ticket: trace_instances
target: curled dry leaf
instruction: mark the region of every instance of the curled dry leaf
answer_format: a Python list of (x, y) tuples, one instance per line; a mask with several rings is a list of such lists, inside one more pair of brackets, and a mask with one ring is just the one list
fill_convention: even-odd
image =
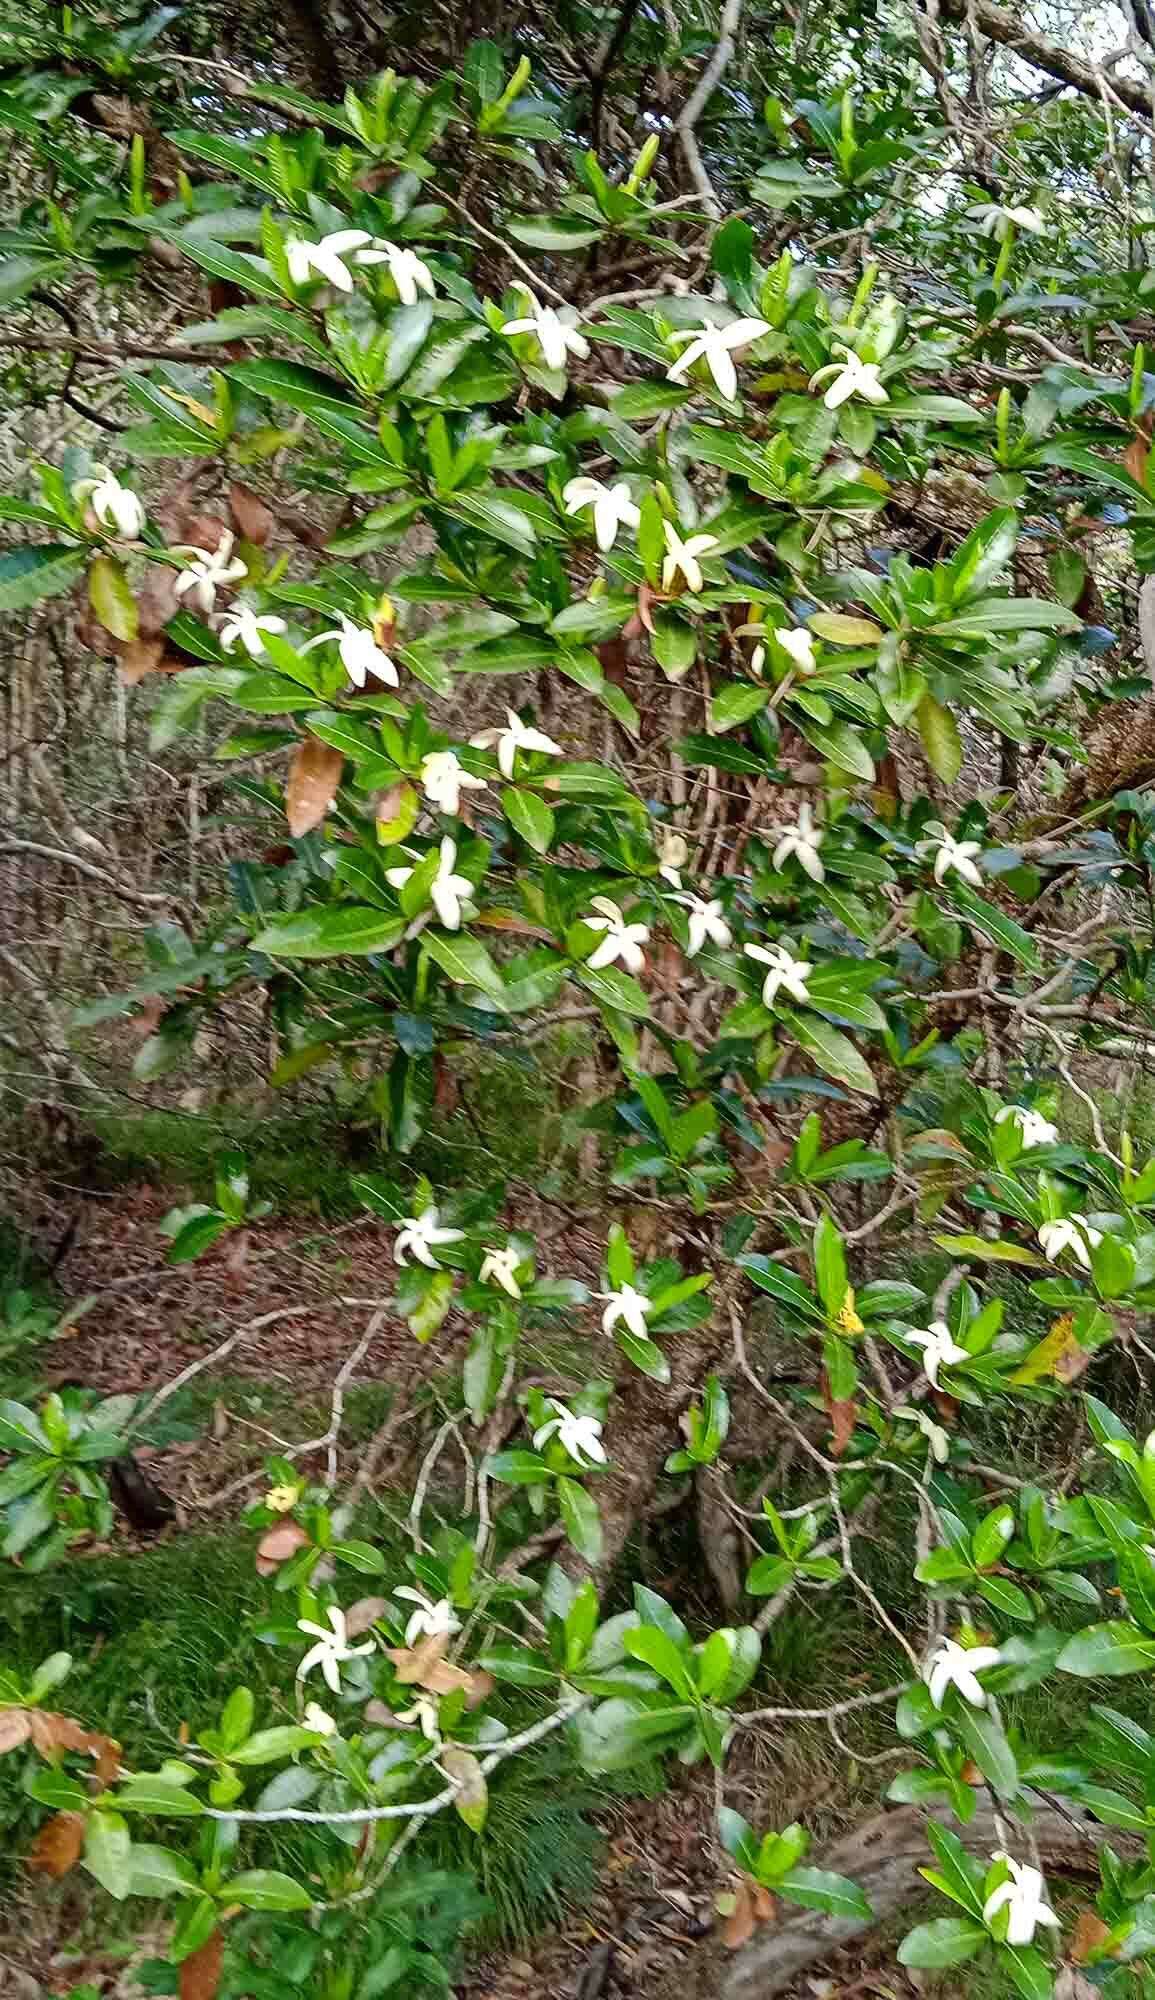
[(134, 686), (149, 675), (163, 671), (178, 671), (183, 664), (170, 656), (171, 664), (167, 669), (161, 666), (166, 652), (165, 641), (159, 637), (139, 638), (124, 645), (119, 654), (119, 672), (122, 683), (127, 686)]
[(852, 1438), (856, 1419), (856, 1403), (854, 1398), (836, 1399), (831, 1396), (828, 1377), (824, 1369), (821, 1381), (822, 1398), (831, 1423), (831, 1454), (836, 1458), (840, 1457), (846, 1450)]
[(58, 1879), (70, 1871), (78, 1860), (84, 1845), (86, 1822), (84, 1813), (64, 1811), (56, 1814), (41, 1827), (27, 1857), (29, 1867)]
[(236, 529), (241, 537), (259, 548), (267, 542), (275, 524), (275, 518), (271, 509), (252, 488), (240, 481), (233, 481), (229, 488), (229, 503)]
[(270, 1576), (300, 1548), (308, 1544), (309, 1538), (304, 1529), (295, 1521), (285, 1519), (268, 1529), (258, 1544), (255, 1564), (258, 1575)]
[(722, 1930), (722, 1941), (726, 1948), (732, 1951), (741, 1948), (753, 1936), (756, 1926), (756, 1921), (749, 1884), (743, 1879), (732, 1896), (725, 1900), (731, 1904)]
[(179, 1968), (178, 1983), (179, 2000), (214, 2000), (220, 1983), (224, 1949), (224, 1934), (219, 1925), (201, 1946), (182, 1961)]
[(345, 1613), (347, 1635), (351, 1638), (362, 1636), (389, 1610), (388, 1600), (378, 1596), (371, 1596), (358, 1600)]
[(1070, 1943), (1070, 1957), (1076, 1965), (1087, 1963), (1092, 1953), (1110, 1934), (1109, 1927), (1095, 1910), (1089, 1908), (1081, 1911), (1076, 1921)]
[(473, 1832), (480, 1833), (484, 1825), (488, 1807), (488, 1791), (485, 1777), (477, 1757), (469, 1750), (457, 1744), (443, 1746), (439, 1760), (441, 1766), (457, 1788), (454, 1800), (455, 1809)]
[(294, 839), (303, 836), (320, 823), (332, 804), (340, 783), (344, 761), (340, 751), (309, 735), (298, 748), (292, 760), (286, 790), (286, 812), (289, 831)]
[(34, 1746), (43, 1757), (50, 1760), (60, 1751), (92, 1752), (98, 1754), (106, 1739), (98, 1733), (89, 1731), (72, 1718), (59, 1713), (32, 1709), (28, 1714), (30, 1736)]
[(415, 1648), (386, 1648), (386, 1654), (395, 1666), (398, 1681), (403, 1685), (418, 1685), (433, 1693), (444, 1695), (459, 1689), (469, 1690), (474, 1677), (468, 1672), (445, 1661), (443, 1657), (448, 1640), (448, 1634), (440, 1633), (428, 1636)]
[(22, 1708), (12, 1707), (0, 1710), (0, 1755), (19, 1747), (28, 1740), (31, 1732), (29, 1713)]

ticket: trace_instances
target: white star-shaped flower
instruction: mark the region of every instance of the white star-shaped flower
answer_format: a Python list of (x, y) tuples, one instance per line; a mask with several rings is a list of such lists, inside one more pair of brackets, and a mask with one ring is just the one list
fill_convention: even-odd
[(302, 1718), (302, 1726), (324, 1737), (329, 1737), (336, 1733), (338, 1725), (335, 1719), (317, 1703), (311, 1702), (305, 1706)]
[(418, 1725), (426, 1739), (432, 1743), (440, 1742), (439, 1713), (439, 1703), (435, 1696), (423, 1693), (418, 1695), (410, 1708), (396, 1714), (396, 1720), (401, 1723)]
[(825, 833), (815, 826), (810, 804), (802, 803), (796, 825), (784, 831), (773, 852), (772, 864), (775, 871), (783, 870), (790, 858), (794, 857), (807, 875), (816, 883), (824, 881), (825, 871), (819, 852)]
[(692, 959), (700, 953), (708, 940), (724, 949), (732, 943), (732, 933), (723, 913), (723, 903), (718, 899), (707, 900), (689, 891), (673, 898), (687, 908), (689, 934), (686, 955)]
[(969, 1352), (955, 1341), (946, 1322), (937, 1319), (926, 1329), (907, 1328), (904, 1336), (909, 1343), (922, 1350), (922, 1366), (926, 1378), (936, 1389), (940, 1387), (938, 1370), (945, 1365), (958, 1365), (971, 1359)]
[(462, 789), (472, 790), (486, 788), (486, 781), (467, 772), (453, 751), (447, 750), (430, 753), (423, 758), (420, 769), (421, 782), (426, 796), (437, 809), (452, 816), (459, 814)]
[(1037, 208), (1030, 206), (1008, 206), (995, 203), (975, 204), (966, 211), (968, 218), (974, 221), (982, 234), (1004, 240), (1013, 226), (1034, 234), (1043, 232), (1046, 226), (1043, 216)]
[(1102, 1232), (1092, 1227), (1083, 1215), (1073, 1213), (1066, 1216), (1046, 1221), (1039, 1226), (1037, 1233), (1038, 1242), (1049, 1261), (1057, 1261), (1064, 1251), (1070, 1250), (1084, 1269), (1090, 1271), (1092, 1262), (1090, 1251), (1103, 1242)]
[(1000, 1109), (995, 1118), (996, 1124), (1012, 1121), (1017, 1125), (1021, 1138), (1024, 1151), (1057, 1143), (1059, 1139), (1058, 1128), (1037, 1111), (1020, 1105), (1006, 1105)]
[(404, 1266), (408, 1261), (408, 1252), (428, 1269), (440, 1268), (432, 1252), (439, 1246), (463, 1240), (464, 1231), (442, 1227), (439, 1221), (439, 1212), (436, 1206), (429, 1206), (419, 1216), (402, 1218), (393, 1249), (394, 1262)]
[(589, 343), (574, 321), (564, 319), (553, 307), (540, 305), (535, 296), (527, 287), (521, 287), (527, 302), (528, 316), (503, 323), (501, 331), (510, 336), (530, 333), (536, 336), (546, 367), (564, 370), (569, 353), (582, 360), (589, 355)]
[(949, 872), (956, 872), (961, 879), (975, 887), (982, 887), (983, 877), (975, 859), (982, 851), (982, 843), (978, 841), (959, 841), (939, 822), (932, 822), (929, 829), (932, 838), (918, 842), (918, 852), (926, 859), (933, 857), (933, 869), (935, 880), (941, 884)]
[(646, 1319), (653, 1309), (653, 1300), (628, 1282), (622, 1284), (618, 1289), (595, 1295), (607, 1304), (601, 1322), (604, 1333), (611, 1336), (619, 1320), (623, 1322), (629, 1332), (639, 1339), (647, 1336)]
[(513, 1298), (520, 1299), (522, 1295), (516, 1272), (523, 1259), (515, 1246), (507, 1244), (504, 1248), (485, 1247), (479, 1274), (479, 1282), (496, 1284)]
[(671, 590), (679, 574), (684, 578), (688, 590), (694, 594), (700, 593), (705, 585), (699, 558), (707, 555), (718, 546), (718, 538), (703, 533), (693, 534), (683, 539), (672, 523), (667, 520), (662, 523), (667, 553), (663, 559), (662, 576), (662, 589), (667, 592)]
[(434, 280), (429, 268), (411, 248), (400, 246), (386, 239), (374, 238), (368, 248), (360, 250), (353, 261), (362, 266), (385, 263), (402, 304), (411, 306), (417, 302), (419, 291), (432, 298), (436, 296)]
[(290, 278), (295, 285), (303, 286), (313, 281), (314, 276), (345, 292), (353, 291), (354, 280), (344, 260), (355, 251), (371, 242), (370, 234), (364, 230), (350, 229), (330, 233), (318, 241), (292, 236), (286, 240), (284, 248)]
[(93, 467), (93, 476), (75, 481), (71, 488), (73, 498), (88, 505), (101, 527), (125, 540), (135, 540), (140, 537), (147, 517), (144, 504), (134, 491), (123, 484), (106, 466)]
[(596, 915), (583, 917), (582, 921), (589, 927), (604, 933), (602, 940), (585, 963), (593, 970), (603, 969), (620, 960), (629, 972), (637, 974), (644, 970), (645, 958), (641, 948), (650, 936), (649, 928), (639, 923), (629, 923), (619, 906), (608, 897), (596, 896), (590, 900)]
[(206, 616), (213, 611), (218, 589), (228, 587), (247, 576), (248, 566), (240, 559), (231, 559), (234, 537), (230, 531), (224, 531), (214, 552), (195, 546), (178, 546), (172, 552), (191, 559), (176, 577), (174, 589), (178, 596), (188, 596), (192, 604)]
[(303, 1680), (315, 1666), (320, 1666), (323, 1678), (334, 1694), (341, 1692), (340, 1667), (342, 1663), (356, 1657), (371, 1654), (375, 1649), (372, 1638), (357, 1646), (351, 1646), (348, 1637), (345, 1614), (338, 1606), (331, 1606), (328, 1611), (329, 1629), (306, 1619), (297, 1620), (297, 1628), (318, 1641), (303, 1657), (296, 1670), (296, 1679)]
[(804, 676), (813, 674), (817, 667), (813, 637), (807, 627), (800, 626), (792, 628), (774, 628), (773, 638), (791, 660), (796, 672)]
[(462, 1628), (448, 1597), (432, 1602), (419, 1590), (411, 1586), (399, 1586), (394, 1589), (393, 1596), (414, 1604), (419, 1608), (410, 1615), (405, 1631), (405, 1644), (412, 1648), (420, 1637), (450, 1636)]
[(983, 1905), (983, 1920), (989, 1927), (994, 1917), (1005, 1908), (1009, 1911), (1005, 1940), (1009, 1946), (1024, 1947), (1032, 1944), (1037, 1927), (1060, 1928), (1060, 1920), (1045, 1901), (1046, 1885), (1043, 1875), (1035, 1867), (1017, 1862), (1001, 1851), (992, 1857), (1005, 1862), (1011, 1876), (994, 1889)]
[(896, 1409), (893, 1413), (896, 1418), (916, 1423), (930, 1445), (933, 1458), (937, 1464), (947, 1464), (950, 1454), (950, 1435), (924, 1411), (913, 1407)]
[(987, 1696), (976, 1675), (1002, 1662), (999, 1648), (984, 1646), (968, 1648), (945, 1636), (923, 1664), (922, 1676), (927, 1684), (934, 1707), (941, 1709), (947, 1691), (953, 1685), (969, 1705), (981, 1708), (987, 1704)]
[(843, 348), (844, 361), (830, 364), (816, 372), (809, 383), (812, 389), (822, 381), (832, 377), (823, 398), (826, 407), (834, 409), (856, 396), (874, 405), (887, 404), (890, 398), (880, 379), (880, 364), (863, 361), (854, 350)]
[(557, 1413), (533, 1433), (534, 1448), (539, 1449), (554, 1435), (575, 1462), (584, 1467), (594, 1464), (605, 1465), (608, 1457), (601, 1441), (603, 1426), (595, 1417), (575, 1414), (563, 1401), (551, 1397), (546, 1399), (546, 1407)]
[(676, 331), (669, 337), (673, 343), (689, 342), (684, 351), (667, 370), (668, 380), (681, 381), (698, 361), (704, 360), (721, 395), (731, 401), (737, 396), (737, 374), (732, 350), (747, 346), (772, 329), (767, 322), (754, 318), (741, 318), (726, 326), (704, 325), (696, 329)]
[(766, 947), (748, 944), (743, 947), (744, 955), (768, 967), (763, 983), (762, 998), (767, 1007), (773, 1006), (777, 993), (782, 990), (799, 1005), (809, 1002), (808, 977), (814, 968), (812, 963), (795, 957), (786, 945), (776, 943)]
[[(430, 901), (443, 926), (449, 930), (458, 930), (461, 925), (463, 904), (472, 896), (473, 886), (467, 878), (456, 874), (457, 845), (455, 841), (447, 837), (440, 842), (438, 867), (429, 887)], [(415, 870), (410, 867), (386, 869), (386, 879), (394, 888), (402, 888)]]
[(513, 780), (515, 760), (518, 751), (534, 751), (553, 756), (564, 756), (564, 750), (544, 733), (525, 723), (513, 709), (507, 709), (507, 720), (504, 727), (494, 727), (478, 733), (471, 738), (471, 744), (475, 747), (491, 748), (496, 746), (499, 771), (508, 780)]
[(391, 688), (399, 685), (398, 669), (389, 654), (378, 644), (372, 629), (358, 625), (344, 613), (338, 613), (339, 626), (322, 632), (307, 642), (301, 651), (307, 653), (317, 646), (330, 641), (337, 641), (339, 657), (352, 685), (359, 689), (365, 687), (369, 674)]
[(596, 542), (599, 550), (605, 553), (613, 548), (620, 526), (637, 529), (640, 521), (640, 511), (631, 498), (628, 485), (623, 479), (609, 486), (592, 477), (580, 476), (568, 481), (562, 495), (566, 513), (572, 516), (587, 507), (592, 507)]
[(259, 659), (266, 656), (263, 633), (282, 634), (286, 631), (286, 620), (274, 615), (258, 615), (250, 605), (235, 605), (219, 628), (219, 637), (224, 650), (231, 653), (240, 645), (250, 658)]

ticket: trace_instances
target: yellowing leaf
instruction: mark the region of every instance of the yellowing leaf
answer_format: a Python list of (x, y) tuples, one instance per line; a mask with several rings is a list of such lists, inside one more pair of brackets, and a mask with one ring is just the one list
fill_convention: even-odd
[(836, 1317), (836, 1323), (840, 1331), (848, 1336), (864, 1332), (864, 1324), (855, 1308), (855, 1294), (852, 1287), (847, 1286), (845, 1297)]
[(405, 839), (415, 823), (420, 805), (419, 797), (414, 787), (406, 782), (399, 782), (378, 796), (376, 808), (376, 829), (378, 842), (384, 846), (395, 845)]
[(1020, 1366), (1008, 1379), (1013, 1386), (1028, 1386), (1049, 1378), (1065, 1383), (1075, 1380), (1086, 1368), (1091, 1357), (1089, 1352), (1081, 1346), (1078, 1340), (1073, 1315), (1065, 1314), (1054, 1322), (1047, 1335), (1031, 1349)]
[(98, 620), (112, 636), (124, 642), (134, 641), (138, 637), (139, 623), (138, 608), (122, 564), (111, 556), (100, 554), (92, 562), (89, 572), (89, 602)]
[(488, 1808), (488, 1793), (486, 1781), (479, 1762), (472, 1752), (459, 1745), (452, 1744), (443, 1748), (439, 1759), (440, 1765), (457, 1787), (454, 1800), (455, 1810), (474, 1833), (480, 1833), (484, 1826)]
[(835, 644), (850, 646), (870, 645), (879, 642), (884, 635), (882, 629), (871, 620), (856, 615), (822, 612), (815, 615), (810, 621), (810, 629), (824, 639)]

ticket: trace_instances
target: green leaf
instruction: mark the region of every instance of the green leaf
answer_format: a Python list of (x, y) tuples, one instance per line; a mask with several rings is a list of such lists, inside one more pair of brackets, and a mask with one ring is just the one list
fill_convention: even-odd
[(358, 405), (352, 391), (336, 378), (296, 362), (269, 357), (264, 357), (237, 364), (227, 370), (228, 377), (250, 390), (271, 400), (284, 403), (311, 416), (318, 412), (333, 412), (344, 417), (355, 417), (358, 412)]
[(823, 1072), (872, 1098), (878, 1098), (878, 1088), (871, 1070), (853, 1042), (844, 1034), (815, 1016), (783, 1008), (778, 1011), (783, 1023), (801, 1046)]
[(529, 1647), (511, 1644), (492, 1647), (480, 1656), (479, 1665), (500, 1680), (521, 1687), (540, 1687), (554, 1684), (557, 1680), (557, 1672), (541, 1660)]
[(1033, 1947), (1021, 1947), (998, 1943), (995, 1955), (1007, 1972), (1024, 2000), (1051, 2000), (1054, 1990), (1054, 1982), (1052, 1972), (1039, 1951)]
[[(357, 1572), (364, 1574), (382, 1574), (387, 1566), (382, 1552), (371, 1544), (361, 1540), (335, 1541), (331, 1546), (331, 1552), (335, 1558)], [(436, 1287), (438, 1278), (447, 1279), (452, 1288), (452, 1276), (442, 1271), (434, 1276), (433, 1283)], [(418, 1315), (410, 1315), (410, 1324), (420, 1340), (422, 1334), (412, 1327), (412, 1322)]]
[(87, 561), (87, 549), (56, 543), (14, 549), (0, 556), (0, 612), (22, 609), (48, 597), (58, 595), (68, 588)]
[(281, 290), (268, 265), (261, 259), (201, 236), (191, 234), (186, 230), (158, 225), (150, 218), (149, 230), (164, 237), (201, 268), (214, 276), (238, 285), (247, 290), (272, 299), (281, 299)]
[(897, 1957), (901, 1964), (923, 1970), (941, 1970), (970, 1960), (987, 1941), (988, 1935), (985, 1926), (975, 1920), (963, 1917), (945, 1917), (920, 1925), (906, 1935), (898, 1948)]
[(430, 928), (422, 934), (423, 948), (455, 984), (474, 987), (485, 993), (500, 994), (503, 989), (501, 973), (482, 942), (468, 932), (446, 932)]
[(134, 1843), (131, 1852), (129, 1894), (160, 1898), (171, 1894), (184, 1895), (196, 1892), (199, 1886), (196, 1870), (185, 1857), (165, 1847)]
[(987, 903), (965, 884), (955, 880), (949, 886), (949, 901), (974, 930), (1007, 951), (1029, 970), (1039, 971), (1041, 963), (1038, 947), (1033, 938), (1021, 927), (992, 905)]
[(845, 1251), (839, 1231), (829, 1216), (823, 1213), (816, 1226), (813, 1241), (813, 1253), (818, 1290), (828, 1314), (834, 1318), (845, 1304), (848, 1287), (848, 1278)]
[(100, 623), (116, 638), (127, 643), (136, 639), (139, 628), (138, 608), (122, 564), (113, 557), (102, 554), (93, 559), (89, 572), (89, 603)]
[(117, 1900), (123, 1900), (131, 1891), (131, 1838), (126, 1823), (118, 1812), (95, 1808), (88, 1814), (83, 1864), (106, 1891)]
[(623, 1642), (627, 1655), (649, 1666), (684, 1699), (692, 1700), (696, 1693), (696, 1683), (687, 1658), (672, 1638), (658, 1626), (643, 1624), (625, 1633)]
[(1004, 1799), (1012, 1798), (1018, 1793), (1020, 1781), (1016, 1760), (998, 1718), (990, 1708), (977, 1709), (961, 1702), (956, 1720), (957, 1734), (998, 1795)]
[(945, 785), (953, 785), (961, 770), (963, 750), (959, 729), (951, 710), (928, 694), (924, 694), (915, 712), (922, 746), (932, 769)]
[(192, 1817), (200, 1815), (204, 1809), (202, 1801), (183, 1786), (171, 1780), (147, 1774), (130, 1778), (117, 1792), (116, 1803), (119, 1810), (153, 1813), (169, 1817)]
[(587, 222), (576, 216), (537, 214), (511, 218), (506, 224), (509, 234), (519, 241), (537, 249), (561, 251), (577, 251), (599, 241), (605, 232), (601, 226)]
[(286, 1874), (273, 1870), (255, 1869), (240, 1873), (223, 1883), (218, 1893), (222, 1904), (236, 1903), (247, 1909), (282, 1912), (304, 1910), (312, 1907), (312, 1899), (306, 1887)]
[(252, 949), (272, 956), (299, 959), (320, 959), (387, 951), (400, 940), (406, 927), (404, 919), (367, 906), (341, 904), (308, 910), (295, 915), (275, 918), (252, 939)]
[(1055, 1662), (1059, 1670), (1083, 1678), (1118, 1677), (1149, 1670), (1155, 1665), (1155, 1638), (1130, 1621), (1119, 1620), (1087, 1626), (1069, 1640)]
[(571, 1545), (587, 1561), (595, 1565), (600, 1561), (602, 1550), (602, 1530), (599, 1512), (595, 1500), (577, 1480), (562, 1476), (557, 1479), (557, 1494), (562, 1522)]
[(490, 1477), (515, 1485), (532, 1485), (548, 1483), (553, 1476), (542, 1458), (535, 1453), (523, 1448), (512, 1448), (492, 1455), (486, 1460), (486, 1468)]
[(584, 964), (577, 968), (577, 979), (601, 1005), (621, 1011), (634, 1018), (648, 1018), (649, 1002), (644, 990), (634, 978), (615, 966), (593, 969)]
[(1044, 1260), (1022, 1246), (1000, 1239), (989, 1239), (970, 1233), (953, 1236), (937, 1236), (933, 1239), (937, 1245), (961, 1257), (977, 1257), (985, 1260), (1037, 1267)]
[(723, 733), (744, 723), (765, 708), (770, 698), (770, 689), (741, 682), (730, 682), (721, 687), (711, 700), (709, 713), (711, 729), (718, 733)]
[(774, 1881), (774, 1890), (792, 1901), (837, 1917), (869, 1923), (873, 1914), (871, 1906), (861, 1888), (851, 1880), (837, 1873), (813, 1867), (800, 1866), (792, 1869)]
[(520, 788), (505, 788), (502, 793), (502, 807), (511, 825), (519, 836), (538, 853), (546, 853), (552, 844), (555, 830), (555, 816), (550, 807), (534, 793)]

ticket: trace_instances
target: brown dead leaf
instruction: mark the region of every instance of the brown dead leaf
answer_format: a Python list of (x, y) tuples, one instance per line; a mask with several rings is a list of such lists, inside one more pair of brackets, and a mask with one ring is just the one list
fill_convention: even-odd
[(28, 1711), (30, 1736), (34, 1746), (45, 1759), (51, 1760), (58, 1752), (68, 1750), (79, 1752), (99, 1751), (105, 1740), (101, 1735), (87, 1730), (72, 1718), (59, 1713), (39, 1710)]
[(29, 1715), (23, 1708), (11, 1707), (0, 1710), (0, 1755), (20, 1747), (29, 1737), (31, 1733)]
[(472, 1711), (481, 1705), (493, 1691), (496, 1684), (494, 1676), (483, 1668), (470, 1673), (470, 1686), (466, 1693), (465, 1706), (468, 1711)]
[[(652, 636), (655, 630), (652, 612), (652, 607), (657, 598), (657, 594), (644, 580), (639, 587), (637, 597), (637, 618), (643, 628)], [(627, 639), (631, 636), (630, 627), (632, 620), (623, 628), (622, 637)]]
[(309, 1538), (304, 1529), (295, 1521), (285, 1520), (278, 1523), (266, 1531), (257, 1547), (256, 1566), (257, 1573), (262, 1576), (270, 1576), (300, 1548), (308, 1544)]
[(479, 1833), (484, 1826), (488, 1805), (488, 1787), (479, 1761), (474, 1753), (461, 1745), (449, 1744), (442, 1748), (439, 1759), (441, 1766), (456, 1787), (454, 1806), (459, 1815), (473, 1831)]
[(722, 1940), (725, 1947), (731, 1951), (739, 1949), (753, 1936), (756, 1926), (756, 1918), (749, 1884), (743, 1879), (735, 1891), (733, 1908), (727, 1917), (722, 1932)]
[(469, 1690), (474, 1677), (467, 1671), (452, 1665), (443, 1659), (449, 1634), (439, 1633), (427, 1636), (416, 1648), (385, 1648), (387, 1656), (395, 1666), (399, 1683), (403, 1685), (418, 1685), (440, 1696), (460, 1689)]
[(116, 1778), (120, 1770), (122, 1746), (117, 1740), (107, 1736), (100, 1736), (97, 1740), (99, 1747), (95, 1749), (95, 1757), (93, 1776), (101, 1785), (106, 1786)]
[(294, 754), (286, 788), (286, 813), (289, 831), (294, 839), (299, 838), (317, 826), (331, 807), (341, 780), (344, 761), (342, 752), (309, 735)]
[(1109, 1927), (1094, 1909), (1087, 1908), (1080, 1912), (1075, 1924), (1070, 1947), (1070, 1956), (1075, 1964), (1087, 1964), (1093, 1950), (1100, 1945), (1109, 1934)]
[(350, 1638), (363, 1636), (389, 1609), (388, 1599), (370, 1596), (356, 1601), (346, 1612), (346, 1629)]
[(263, 547), (268, 540), (275, 524), (273, 512), (252, 488), (240, 481), (233, 481), (229, 488), (229, 504), (236, 527), (241, 537), (258, 547)]
[(179, 2000), (214, 2000), (220, 1983), (224, 1948), (224, 1935), (219, 1925), (202, 1946), (182, 1961), (179, 1968), (178, 1984)]
[(1072, 1966), (1065, 1966), (1059, 1972), (1053, 1988), (1053, 2000), (1099, 2000), (1100, 1988)]
[(831, 1423), (831, 1453), (836, 1459), (844, 1453), (852, 1438), (856, 1420), (857, 1407), (855, 1399), (835, 1399), (831, 1397), (828, 1376), (823, 1369), (821, 1380), (822, 1399)]
[(161, 663), (166, 651), (165, 640), (159, 636), (127, 642), (119, 651), (119, 672), (122, 683), (127, 686), (134, 686), (148, 676), (162, 670)]
[(750, 1889), (755, 1917), (760, 1922), (766, 1922), (774, 1919), (777, 1913), (777, 1904), (775, 1898), (765, 1886), (759, 1883), (750, 1883)]
[(1144, 485), (1149, 449), (1149, 438), (1142, 435), (1135, 435), (1122, 458), (1123, 466), (1139, 484)]
[(27, 1858), (28, 1867), (59, 1879), (75, 1866), (84, 1845), (86, 1823), (84, 1813), (65, 1811), (56, 1814), (41, 1827)]

